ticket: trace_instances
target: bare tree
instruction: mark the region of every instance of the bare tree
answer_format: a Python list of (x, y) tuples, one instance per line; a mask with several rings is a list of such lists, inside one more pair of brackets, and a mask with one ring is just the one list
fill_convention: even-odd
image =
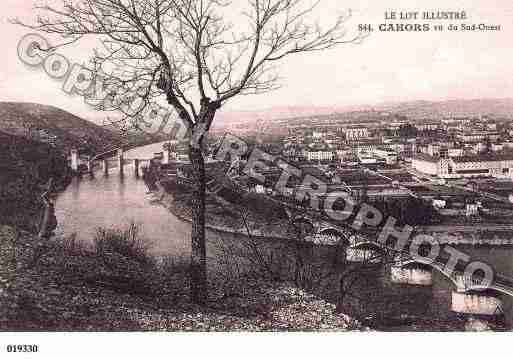
[[(188, 127), (192, 138), (189, 145), (189, 157), (192, 165), (195, 184), (193, 191), (191, 276), (193, 301), (201, 303), (206, 300), (205, 199), (205, 165), (202, 150), (203, 139), (211, 127), (217, 112), (227, 101), (238, 95), (259, 94), (276, 89), (280, 84), (276, 65), (288, 55), (326, 50), (343, 43), (356, 43), (362, 39), (362, 35), (347, 36), (344, 27), (348, 14), (338, 17), (330, 26), (322, 26), (313, 18), (320, 1), (304, 0), (249, 0), (233, 2), (226, 0), (62, 0), (62, 6), (40, 5), (35, 8), (45, 14), (38, 17), (35, 24), (24, 25), (44, 33), (60, 35), (65, 40), (59, 47), (94, 37), (100, 42), (93, 54), (90, 65), (94, 73), (108, 76), (111, 83), (133, 91), (148, 104), (154, 103), (160, 96), (177, 111), (179, 117)], [(133, 95), (129, 96), (124, 102), (133, 102)], [(114, 103), (114, 107), (122, 108), (123, 103)]]

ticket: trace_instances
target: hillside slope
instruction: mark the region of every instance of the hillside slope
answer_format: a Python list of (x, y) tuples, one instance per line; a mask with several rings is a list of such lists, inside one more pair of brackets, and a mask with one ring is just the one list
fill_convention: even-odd
[(112, 132), (97, 125), (58, 108), (39, 104), (15, 102), (0, 102), (0, 130), (9, 134), (26, 137), (33, 140), (51, 143), (56, 147), (62, 150), (67, 151), (73, 147), (77, 147), (94, 152), (118, 142), (119, 138)]
[(46, 144), (5, 133), (0, 132), (0, 224), (11, 224), (28, 230), (35, 231), (38, 224), (42, 203), (39, 197), (42, 191), (42, 187), (47, 183), (49, 179), (53, 177), (56, 191), (64, 189), (72, 178), (66, 159), (59, 150)]

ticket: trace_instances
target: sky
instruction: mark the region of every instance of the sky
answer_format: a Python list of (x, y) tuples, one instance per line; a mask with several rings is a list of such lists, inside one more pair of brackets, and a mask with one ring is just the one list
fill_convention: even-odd
[[(375, 31), (360, 45), (343, 45), (325, 52), (290, 57), (280, 66), (281, 88), (269, 94), (254, 96), (244, 96), (233, 100), (225, 107), (229, 111), (252, 110), (289, 106), (333, 106), (340, 107), (414, 100), (432, 100), (512, 97), (513, 89), (513, 2), (509, 0), (452, 0), (449, 8), (446, 0), (380, 0), (321, 0), (318, 14), (321, 19), (328, 19), (335, 14), (351, 8), (353, 16), (347, 25), (350, 32), (359, 24), (372, 24), (376, 29), (379, 24), (387, 22), (408, 22), (403, 20), (384, 20), (385, 11), (466, 11), (468, 19), (464, 21), (437, 21), (444, 24), (456, 23), (501, 25), (501, 31), (477, 32), (446, 31), (412, 32), (385, 32)], [(78, 96), (71, 97), (62, 92), (60, 82), (49, 78), (42, 69), (32, 69), (21, 63), (17, 56), (16, 50), (19, 39), (30, 31), (7, 22), (9, 18), (18, 16), (26, 19), (34, 16), (31, 0), (2, 0), (0, 18), (1, 41), (3, 53), (0, 59), (0, 101), (14, 101), (35, 102), (56, 106), (87, 118), (96, 115)], [(88, 48), (79, 45), (67, 50), (67, 56), (78, 62), (86, 61)]]

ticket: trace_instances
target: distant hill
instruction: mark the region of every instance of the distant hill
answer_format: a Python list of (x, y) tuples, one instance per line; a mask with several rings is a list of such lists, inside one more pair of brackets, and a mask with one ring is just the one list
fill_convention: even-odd
[(110, 146), (119, 142), (119, 137), (112, 132), (93, 123), (76, 116), (70, 113), (55, 107), (32, 103), (8, 102), (0, 102), (0, 130), (6, 133), (27, 138), (36, 141), (50, 143), (62, 150), (67, 151), (73, 147), (77, 147), (94, 152)]
[(455, 117), (489, 115), (494, 118), (513, 120), (513, 98), (499, 99), (450, 100), (444, 101), (417, 101), (390, 103), (383, 103), (374, 105), (346, 106), (304, 107), (300, 106), (278, 107), (255, 111), (228, 111), (219, 113), (214, 126), (214, 130), (231, 130), (245, 132), (267, 130), (277, 127), (283, 128), (286, 119), (293, 121), (310, 117), (316, 119), (316, 124), (337, 120), (350, 121), (354, 120), (363, 121), (367, 118), (377, 118), (385, 113), (396, 115), (406, 116), (414, 120), (423, 119), (434, 119), (451, 116)]
[(495, 118), (513, 119), (513, 99), (508, 98), (502, 99), (483, 99), (461, 100), (433, 101), (418, 101), (398, 103), (384, 104), (372, 107), (376, 110), (389, 111), (401, 115), (407, 116), (411, 118), (429, 118), (450, 117), (448, 116), (459, 117), (489, 115)]
[(266, 123), (271, 123), (277, 119), (287, 119), (311, 116), (323, 115), (327, 115), (349, 111), (357, 109), (356, 107), (351, 107), (329, 106), (325, 107), (307, 106), (282, 106), (280, 107), (274, 107), (266, 109), (250, 111), (221, 111), (217, 116), (213, 126), (213, 130), (219, 130), (233, 128), (239, 128), (243, 129), (254, 128), (260, 128), (261, 124)]

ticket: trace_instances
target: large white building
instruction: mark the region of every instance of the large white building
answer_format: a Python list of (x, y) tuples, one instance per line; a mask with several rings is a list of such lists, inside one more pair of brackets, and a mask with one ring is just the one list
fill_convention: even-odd
[(471, 131), (468, 129), (458, 132), (456, 136), (460, 141), (465, 142), (479, 142), (483, 141), (488, 140), (495, 142), (500, 138), (500, 133), (493, 131)]
[(439, 164), (441, 160), (439, 157), (436, 157), (425, 154), (420, 153), (415, 155), (412, 159), (412, 167), (416, 170), (422, 173), (435, 176), (439, 174)]
[(418, 154), (413, 158), (412, 163), (413, 168), (420, 172), (446, 179), (451, 179), (480, 177), (513, 178), (513, 154), (491, 154), (472, 156), (465, 156), (445, 158), (435, 157), (423, 154)]

